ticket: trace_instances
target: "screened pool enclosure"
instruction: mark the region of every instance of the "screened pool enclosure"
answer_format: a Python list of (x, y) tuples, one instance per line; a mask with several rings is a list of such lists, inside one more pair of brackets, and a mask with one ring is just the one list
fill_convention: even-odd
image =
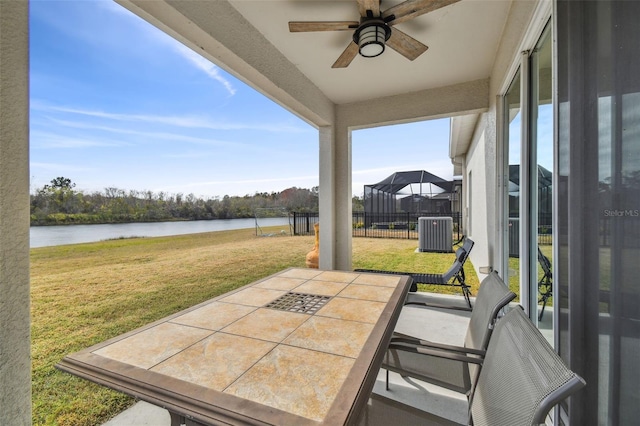
[(418, 216), (433, 213), (444, 215), (460, 211), (459, 205), (461, 186), (461, 181), (448, 181), (423, 170), (397, 172), (376, 184), (364, 185), (364, 208), (366, 213), (379, 214), (411, 213)]
[(364, 215), (362, 227), (382, 229), (415, 228), (419, 217), (424, 216), (446, 216), (457, 217), (460, 212), (461, 181), (448, 181), (423, 170), (396, 172), (378, 183), (364, 186)]

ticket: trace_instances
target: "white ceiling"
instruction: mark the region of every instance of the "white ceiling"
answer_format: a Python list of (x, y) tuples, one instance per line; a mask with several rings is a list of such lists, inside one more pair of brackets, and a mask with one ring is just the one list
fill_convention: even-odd
[[(381, 56), (374, 58), (356, 57), (348, 68), (332, 70), (331, 66), (340, 55), (352, 38), (352, 31), (289, 33), (288, 21), (356, 21), (360, 18), (356, 0), (326, 1), (286, 0), (230, 0), (231, 5), (335, 104), (344, 104), (489, 78), (499, 42), (511, 3), (507, 0), (464, 0), (420, 16), (396, 27), (428, 46), (428, 50), (414, 61), (410, 61), (388, 47)], [(381, 11), (401, 2), (401, 0), (381, 0)]]

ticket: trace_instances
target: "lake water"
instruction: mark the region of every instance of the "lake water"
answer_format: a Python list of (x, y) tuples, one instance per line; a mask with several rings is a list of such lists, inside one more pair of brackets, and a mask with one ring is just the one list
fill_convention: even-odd
[[(239, 219), (196, 221), (113, 224), (83, 225), (45, 226), (30, 227), (30, 244), (32, 248), (39, 247), (93, 242), (124, 237), (155, 237), (240, 229), (255, 228), (256, 223), (254, 218), (248, 219)], [(275, 226), (283, 226), (283, 230), (289, 233), (289, 223), (288, 218), (260, 218), (259, 223), (260, 227)]]

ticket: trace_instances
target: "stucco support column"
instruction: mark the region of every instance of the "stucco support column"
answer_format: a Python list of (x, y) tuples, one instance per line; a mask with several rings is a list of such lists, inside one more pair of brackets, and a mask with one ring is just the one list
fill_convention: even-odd
[(349, 129), (339, 123), (335, 126), (329, 126), (321, 127), (319, 131), (320, 137), (320, 165), (319, 169), (320, 179), (319, 207), (320, 219), (320, 269), (352, 270), (352, 215), (351, 154), (351, 137)]
[(29, 197), (28, 82), (28, 5), (26, 1), (0, 1), (0, 425), (31, 425), (30, 305), (29, 282)]

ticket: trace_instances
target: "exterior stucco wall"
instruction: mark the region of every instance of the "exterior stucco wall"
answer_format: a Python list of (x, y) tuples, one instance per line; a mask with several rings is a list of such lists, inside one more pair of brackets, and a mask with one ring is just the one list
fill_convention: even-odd
[[(487, 153), (487, 148), (491, 141), (487, 141), (485, 129), (476, 136), (467, 154), (468, 159), (463, 170), (464, 176), (468, 190), (466, 194), (466, 206), (468, 207), (466, 220), (467, 228), (467, 236), (473, 240), (476, 244), (471, 252), (470, 257), (480, 280), (484, 278), (478, 271), (479, 267), (492, 265), (489, 254), (489, 234), (488, 219), (492, 213), (488, 188), (490, 178), (493, 174), (491, 168), (492, 159)], [(479, 122), (486, 123), (486, 113)], [(481, 123), (482, 128), (486, 126)]]
[(28, 3), (24, 1), (0, 1), (0, 425), (31, 425), (30, 307), (29, 274), (29, 159), (28, 122)]

